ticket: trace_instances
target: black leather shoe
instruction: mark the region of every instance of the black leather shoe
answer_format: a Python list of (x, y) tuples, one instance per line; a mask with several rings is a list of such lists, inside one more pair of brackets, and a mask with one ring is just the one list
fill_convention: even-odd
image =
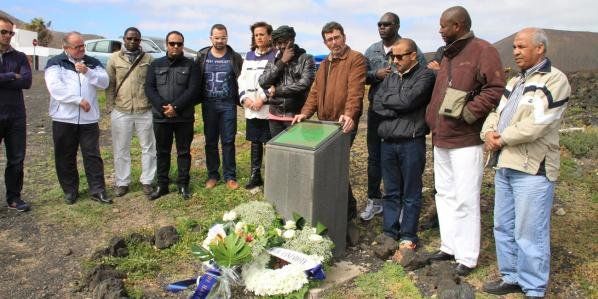
[(169, 193), (168, 187), (161, 186), (157, 186), (153, 192), (149, 195), (149, 200), (154, 200), (160, 197)]
[(178, 191), (179, 193), (183, 198), (185, 200), (189, 199), (191, 196), (191, 195), (190, 191), (189, 186), (179, 186)]
[(430, 256), (429, 259), (431, 261), (439, 261), (448, 260), (452, 260), (454, 259), (454, 255), (451, 255), (440, 250)]
[(512, 284), (504, 282), (502, 279), (486, 282), (483, 286), (483, 291), (487, 293), (498, 295), (503, 295), (511, 293), (522, 293), (522, 291), (521, 287), (517, 284)]
[(72, 205), (73, 204), (77, 201), (78, 197), (78, 194), (76, 193), (66, 193), (64, 196), (65, 203), (68, 205)]
[(94, 194), (91, 195), (91, 199), (97, 201), (101, 203), (110, 204), (112, 204), (112, 200), (105, 191), (102, 191), (102, 192)]
[(470, 268), (464, 265), (459, 263), (454, 269), (456, 274), (460, 276), (466, 276), (471, 273), (474, 269), (475, 268)]

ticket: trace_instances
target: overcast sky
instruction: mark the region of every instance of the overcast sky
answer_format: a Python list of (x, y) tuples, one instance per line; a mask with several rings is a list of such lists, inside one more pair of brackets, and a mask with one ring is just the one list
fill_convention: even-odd
[(51, 28), (60, 31), (77, 31), (111, 37), (122, 36), (124, 29), (130, 26), (137, 26), (145, 36), (164, 37), (169, 30), (178, 30), (184, 34), (186, 46), (195, 49), (209, 45), (209, 28), (215, 23), (222, 23), (228, 27), (229, 43), (235, 50), (243, 52), (248, 50), (250, 39), (249, 25), (257, 21), (267, 21), (275, 27), (285, 25), (293, 26), (297, 34), (296, 42), (312, 54), (325, 54), (329, 52), (323, 44), (320, 33), (322, 27), (326, 22), (334, 20), (342, 24), (347, 36), (347, 42), (353, 49), (363, 52), (371, 44), (379, 40), (376, 24), (381, 15), (388, 10), (400, 15), (401, 22), (400, 35), (414, 39), (424, 52), (434, 51), (443, 44), (438, 32), (439, 17), (443, 10), (453, 5), (462, 5), (468, 10), (472, 18), (472, 28), (476, 35), (491, 42), (495, 42), (523, 28), (529, 26), (554, 29), (598, 32), (598, 0), (584, 0), (561, 1), (553, 0), (488, 0), (452, 1), (422, 0), (411, 1), (395, 0), (336, 0), (322, 1), (298, 0), (292, 1), (270, 0), (210, 0), (53, 0), (3, 1), (1, 9), (26, 22), (37, 16), (52, 22)]

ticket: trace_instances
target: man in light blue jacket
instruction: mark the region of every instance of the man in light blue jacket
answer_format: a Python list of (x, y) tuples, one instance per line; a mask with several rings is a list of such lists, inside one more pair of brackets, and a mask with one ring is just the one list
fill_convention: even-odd
[(54, 57), (48, 61), (45, 71), (45, 81), (51, 97), (49, 109), (49, 114), (53, 121), (52, 126), (55, 151), (55, 161), (58, 180), (65, 195), (65, 203), (74, 204), (78, 197), (79, 178), (76, 159), (79, 145), (83, 156), (83, 161), (91, 198), (102, 203), (112, 203), (111, 198), (106, 193), (104, 177), (104, 168), (99, 149), (99, 128), (98, 124), (100, 112), (96, 93), (96, 89), (105, 89), (109, 83), (108, 75), (100, 62), (96, 59), (85, 55), (85, 48), (81, 34), (77, 32), (70, 32), (65, 35), (63, 42), (64, 53)]

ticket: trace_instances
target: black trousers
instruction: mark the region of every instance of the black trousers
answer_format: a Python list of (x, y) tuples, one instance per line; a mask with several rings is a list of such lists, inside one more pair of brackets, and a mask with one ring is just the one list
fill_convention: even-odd
[(6, 201), (10, 204), (15, 200), (20, 198), (23, 185), (23, 167), (26, 150), (26, 121), (25, 117), (16, 118), (0, 119), (0, 143), (4, 140), (6, 151), (5, 185), (6, 187)]
[(171, 151), (174, 137), (175, 140), (177, 153), (177, 168), (178, 170), (177, 185), (182, 186), (187, 186), (190, 181), (190, 175), (191, 159), (190, 148), (194, 133), (193, 122), (178, 122), (164, 123), (154, 122), (153, 127), (156, 140), (157, 162), (157, 184), (162, 187), (167, 188), (169, 183), (169, 176), (171, 156)]
[(55, 158), (56, 170), (59, 182), (64, 193), (68, 193), (77, 194), (79, 186), (79, 176), (77, 168), (77, 151), (80, 146), (83, 159), (83, 163), (90, 194), (96, 194), (105, 191), (104, 170), (103, 161), (100, 154), (99, 143), (99, 128), (98, 123), (86, 124), (75, 124), (53, 121), (52, 125), (55, 154)]

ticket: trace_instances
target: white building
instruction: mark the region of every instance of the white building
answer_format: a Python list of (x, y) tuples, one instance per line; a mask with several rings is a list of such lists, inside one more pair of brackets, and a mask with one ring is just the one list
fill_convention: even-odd
[(51, 57), (57, 55), (64, 51), (61, 49), (51, 48), (39, 46), (34, 46), (32, 41), (37, 40), (37, 32), (21, 29), (14, 28), (15, 34), (11, 41), (11, 46), (17, 50), (22, 52), (29, 56), (36, 56), (38, 60), (38, 69), (44, 70), (47, 60)]

